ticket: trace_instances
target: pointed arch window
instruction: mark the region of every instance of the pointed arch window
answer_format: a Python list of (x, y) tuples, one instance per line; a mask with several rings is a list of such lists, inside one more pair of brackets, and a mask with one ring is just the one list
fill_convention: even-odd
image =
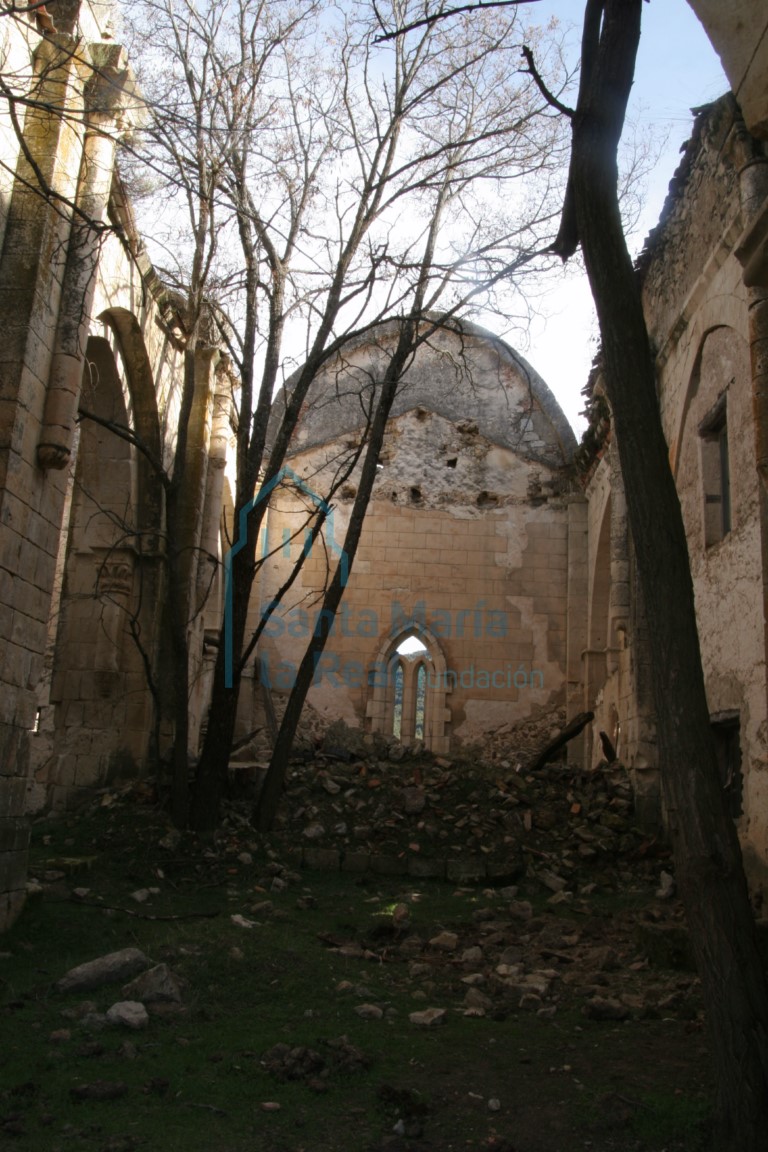
[(411, 628), (383, 642), (370, 670), (369, 678), (370, 693), (367, 708), (370, 730), (393, 736), (405, 745), (419, 740), (433, 751), (447, 752), (450, 739), (446, 730), (449, 718), (446, 697), (453, 687), (454, 677), (447, 669), (444, 656), (436, 640), (428, 630)]

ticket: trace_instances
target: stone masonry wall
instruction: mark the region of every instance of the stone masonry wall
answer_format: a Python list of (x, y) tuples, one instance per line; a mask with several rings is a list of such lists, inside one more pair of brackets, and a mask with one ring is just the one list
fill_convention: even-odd
[[(679, 201), (670, 207), (669, 237), (654, 254), (645, 283), (646, 310), (659, 351), (659, 387), (662, 417), (670, 449), (687, 532), (709, 709), (714, 721), (737, 720), (743, 784), (736, 780), (728, 792), (754, 886), (762, 887), (768, 879), (768, 749), (766, 727), (766, 664), (761, 523), (749, 343), (749, 300), (733, 248), (744, 227), (738, 181), (738, 135), (743, 132), (730, 99), (723, 99), (701, 121), (699, 151), (690, 166), (691, 176)], [(684, 264), (698, 274), (687, 278), (685, 295), (674, 285), (678, 268)], [(721, 492), (722, 451), (726, 451), (729, 493)], [(714, 444), (712, 428), (721, 429), (725, 447)], [(729, 506), (728, 525), (722, 528), (722, 501)], [(675, 247), (674, 265), (667, 263), (671, 242)], [(713, 231), (713, 215), (721, 231)], [(658, 304), (674, 300), (674, 308)]]
[[(402, 403), (418, 402), (390, 420), (374, 493), (342, 607), (308, 698), (317, 710), (370, 730), (386, 722), (372, 669), (387, 666), (397, 644), (409, 631), (422, 635), (442, 670), (444, 692), (431, 705), (442, 712), (435, 750), (447, 750), (452, 742), (473, 744), (499, 723), (516, 721), (565, 698), (569, 515), (569, 497), (559, 428), (533, 396), (534, 412), (525, 417), (525, 405), (531, 402), (530, 383), (508, 357), (501, 367), (495, 343), (474, 336), (471, 357), (463, 372), (447, 380), (440, 356), (417, 357)], [(328, 542), (316, 546), (284, 605), (268, 627), (260, 656), (273, 691), (286, 691), (306, 645), (333, 554)], [(259, 604), (266, 605), (285, 577), (287, 555), (298, 558), (304, 538), (284, 544), (301, 521), (301, 501), (280, 490), (270, 505), (267, 551)], [(352, 433), (291, 456), (290, 466), (318, 492), (325, 492), (332, 476), (331, 463), (341, 460)], [(341, 547), (356, 486), (354, 473), (334, 501), (334, 542)], [(320, 409), (320, 427), (345, 422), (327, 398)], [(298, 442), (310, 443), (318, 436), (313, 417), (306, 419)], [(461, 418), (463, 388), (470, 417)]]
[[(52, 209), (34, 190), (36, 177), (25, 159), (19, 159), (19, 173), (30, 187), (17, 180), (8, 204), (0, 263), (0, 313), (4, 337), (0, 368), (0, 682), (0, 929), (12, 921), (24, 900), (27, 834), (23, 815), (29, 757), (29, 731), (34, 727), (36, 704), (33, 690), (40, 676), (66, 480), (59, 474), (45, 474), (37, 468), (36, 458), (70, 222)], [(43, 107), (28, 111), (25, 127), (28, 147), (44, 178), (65, 197), (75, 194), (83, 132)], [(36, 75), (42, 101), (67, 106), (82, 103), (82, 82), (63, 43), (43, 39), (32, 28), (13, 49)], [(22, 36), (13, 21), (5, 35)]]
[[(180, 346), (169, 305), (131, 230), (131, 220), (112, 184), (115, 139), (139, 106), (124, 53), (98, 25), (111, 16), (107, 5), (80, 6), (65, 0), (57, 10), (59, 32), (43, 38), (34, 21), (3, 20), (1, 49), (39, 101), (26, 112), (25, 139), (37, 169), (34, 173), (4, 121), (0, 126), (4, 162), (18, 165), (18, 179), (0, 182), (0, 309), (4, 338), (0, 361), (0, 931), (15, 918), (24, 900), (28, 835), (24, 801), (35, 772), (32, 800), (103, 778), (114, 752), (131, 752), (133, 769), (153, 727), (138, 653), (125, 645), (126, 608), (138, 594), (137, 569), (143, 567), (141, 629), (152, 660), (157, 660), (162, 606), (162, 495), (138, 452), (88, 432), (105, 450), (85, 454), (71, 487), (68, 466), (78, 450), (74, 427), (84, 374), (84, 405), (103, 415), (121, 417), (166, 464), (172, 459), (182, 374), (179, 369)], [(74, 228), (71, 216), (38, 193), (37, 174), (66, 200), (76, 200), (91, 217), (120, 219), (129, 246), (109, 234), (97, 246), (84, 227)], [(68, 539), (63, 519), (68, 485), (83, 515)], [(52, 697), (39, 693), (47, 649), (53, 656)], [(120, 542), (104, 526), (117, 510), (126, 519)], [(38, 735), (41, 706), (49, 711), (47, 736)], [(117, 407), (99, 409), (109, 390)], [(205, 440), (207, 403), (203, 403), (200, 425)], [(77, 25), (78, 46), (67, 30)], [(85, 86), (97, 74), (99, 85)]]

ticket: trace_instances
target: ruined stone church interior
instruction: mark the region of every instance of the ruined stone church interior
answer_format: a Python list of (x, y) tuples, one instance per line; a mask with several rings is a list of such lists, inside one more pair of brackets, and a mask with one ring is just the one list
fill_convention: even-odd
[[(150, 265), (114, 160), (118, 141), (137, 113), (136, 84), (125, 50), (112, 39), (108, 5), (83, 0), (75, 16), (100, 82), (89, 81), (61, 48), (68, 33), (47, 30), (45, 7), (2, 27), (4, 60), (38, 63), (92, 114), (84, 127), (48, 111), (19, 138), (4, 103), (0, 112), (0, 291), (4, 327), (0, 438), (0, 929), (14, 921), (24, 904), (30, 817), (73, 809), (102, 788), (155, 773), (173, 739), (146, 672), (164, 675), (162, 599), (167, 494), (151, 461), (170, 461), (175, 448), (185, 368), (184, 330), (175, 296)], [(316, 722), (414, 744), (440, 755), (481, 748), (491, 732), (534, 722), (544, 735), (588, 712), (594, 717), (569, 744), (569, 760), (589, 772), (605, 755), (601, 732), (630, 774), (639, 816), (652, 828), (662, 824), (648, 649), (649, 622), (639, 599), (623, 484), (598, 362), (585, 386), (589, 425), (580, 445), (544, 379), (513, 347), (476, 323), (428, 317), (430, 333), (411, 361), (391, 411), (359, 547), (307, 700)], [(710, 716), (721, 756), (723, 784), (755, 892), (768, 886), (768, 634), (768, 501), (766, 497), (768, 330), (768, 39), (760, 4), (745, 5), (747, 30), (708, 0), (692, 2), (723, 60), (734, 91), (698, 110), (662, 215), (636, 266), (656, 362), (660, 410), (687, 531)], [(248, 620), (252, 631), (276, 597), (280, 600), (243, 672), (236, 727), (237, 740), (265, 731), (284, 705), (315, 623), (322, 590), (342, 551), (360, 476), (354, 468), (335, 494), (321, 536), (310, 542), (299, 528), (310, 497), (331, 487), (339, 460), (361, 441), (365, 395), (397, 339), (391, 322), (350, 344), (317, 375), (288, 451), (280, 485), (270, 492)], [(200, 608), (189, 621), (190, 683), (189, 755), (199, 754), (227, 606), (223, 563), (233, 540), (233, 405), (237, 390), (224, 347), (206, 346), (194, 355), (195, 401), (189, 425), (188, 514), (194, 537), (186, 579)], [(112, 224), (97, 239), (36, 186), (35, 171), (92, 219)], [(301, 553), (305, 562), (288, 590), (277, 597)]]

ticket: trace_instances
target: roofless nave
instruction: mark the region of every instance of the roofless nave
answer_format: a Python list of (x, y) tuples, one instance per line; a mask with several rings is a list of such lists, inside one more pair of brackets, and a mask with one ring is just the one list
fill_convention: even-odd
[[(114, 142), (135, 103), (126, 57), (102, 32), (103, 6), (82, 4), (78, 17), (90, 51), (109, 81), (107, 93), (88, 90), (99, 116), (85, 134), (54, 118), (26, 141), (37, 166), (68, 193), (86, 198), (90, 215), (121, 222), (127, 244), (110, 234), (97, 246), (30, 186), (28, 163), (4, 120), (0, 292), (5, 303), (0, 455), (0, 626), (2, 634), (0, 741), (0, 923), (9, 924), (24, 902), (28, 810), (67, 805), (118, 775), (152, 772), (172, 740), (169, 719), (147, 685), (146, 658), (161, 681), (167, 673), (160, 591), (164, 577), (164, 493), (145, 455), (106, 425), (125, 425), (161, 460), (173, 451), (184, 347), (172, 302), (142, 254), (114, 167)], [(656, 802), (653, 717), (644, 644), (647, 627), (637, 600), (621, 482), (598, 376), (593, 380), (592, 425), (582, 451), (543, 381), (511, 348), (480, 328), (455, 324), (438, 330), (413, 364), (392, 415), (359, 551), (310, 702), (322, 713), (365, 729), (421, 739), (436, 751), (479, 741), (490, 727), (562, 708), (570, 716), (589, 708), (620, 749), (651, 820)], [(688, 531), (711, 713), (721, 740), (724, 772), (754, 885), (764, 886), (768, 862), (765, 619), (767, 525), (762, 475), (764, 404), (757, 347), (766, 330), (765, 207), (768, 182), (763, 144), (748, 135), (729, 97), (699, 112), (672, 199), (642, 263), (647, 316), (658, 355), (660, 403)], [(223, 557), (231, 539), (220, 530), (231, 516), (230, 474), (232, 381), (216, 348), (197, 355), (195, 412), (190, 434), (190, 580), (205, 607), (191, 621), (190, 752), (196, 752), (207, 705), (212, 659), (226, 609), (222, 575), (199, 557)], [(328, 378), (319, 378), (287, 460), (293, 474), (316, 486), (361, 429), (355, 382), (375, 374), (394, 332), (385, 329), (345, 351), (346, 386), (329, 397)], [(248, 733), (262, 720), (265, 683), (276, 698), (286, 691), (312, 621), (302, 615), (323, 583), (333, 547), (326, 528), (249, 663), (241, 697), (237, 729)], [(271, 500), (253, 618), (270, 602), (304, 541), (294, 533), (302, 489), (286, 483)], [(8, 58), (44, 60), (81, 100), (84, 81), (62, 46), (67, 35), (45, 36), (33, 18), (4, 28)], [(763, 89), (739, 71), (740, 44), (718, 25), (712, 35), (727, 37), (726, 64), (753, 132), (764, 133)], [(354, 495), (354, 473), (334, 502), (334, 533), (341, 538)], [(574, 754), (590, 766), (600, 753), (589, 729)], [(78, 406), (97, 418), (76, 422)]]

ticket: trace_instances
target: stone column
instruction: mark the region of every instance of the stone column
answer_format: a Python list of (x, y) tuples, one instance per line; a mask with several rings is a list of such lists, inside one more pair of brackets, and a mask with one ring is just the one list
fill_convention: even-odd
[(111, 549), (105, 556), (99, 568), (97, 594), (101, 606), (99, 614), (94, 655), (94, 679), (99, 696), (105, 698), (111, 696), (118, 687), (123, 643), (122, 633), (126, 626), (127, 611), (133, 588), (135, 560), (135, 555), (131, 550)]
[(75, 204), (75, 210), (62, 283), (62, 303), (59, 312), (37, 456), (41, 468), (63, 469), (69, 464), (97, 274), (102, 236), (113, 175), (116, 143), (131, 118), (125, 115), (126, 102), (133, 89), (123, 49), (116, 45), (98, 44), (91, 46), (94, 70), (86, 89), (87, 124)]
[[(91, 62), (88, 45), (63, 32), (37, 42), (28, 93), (31, 99), (23, 125), (25, 147), (19, 155), (5, 227), (0, 265), (0, 323), (4, 335), (0, 356), (0, 696), (0, 931), (10, 923), (23, 904), (28, 832), (23, 813), (28, 770), (28, 732), (35, 720), (35, 689), (41, 673), (66, 485), (65, 474), (41, 471), (37, 458), (54, 350), (58, 343), (59, 319), (71, 315), (71, 300), (62, 301), (72, 282), (67, 275), (67, 255), (73, 235), (72, 205), (82, 187), (84, 139), (88, 125), (86, 88), (94, 81), (94, 65), (101, 67), (98, 45)], [(108, 57), (116, 51), (111, 44), (104, 49)], [(9, 36), (17, 35), (12, 23)]]
[[(19, 154), (5, 225), (0, 266), (0, 326), (4, 335), (0, 352), (0, 932), (12, 922), (24, 903), (28, 838), (23, 806), (29, 768), (29, 736), (36, 710), (35, 688), (41, 672), (65, 483), (45, 487), (33, 460), (49, 367), (52, 330), (60, 301), (62, 267), (70, 226), (65, 204), (75, 193), (82, 133), (76, 110), (82, 109), (83, 78), (75, 62), (73, 38), (62, 34), (37, 42), (27, 94), (33, 97), (23, 122), (25, 150)], [(12, 20), (6, 30), (12, 39), (20, 34)]]
[(228, 451), (232, 435), (231, 419), (233, 382), (230, 376), (228, 360), (224, 359), (217, 366), (208, 462), (197, 581), (198, 608), (202, 609), (211, 596), (218, 596), (215, 614), (217, 622), (221, 612), (221, 595), (213, 578), (220, 560), (219, 551), (224, 484)]
[[(214, 372), (219, 355), (218, 350), (211, 347), (197, 348), (194, 355), (194, 392), (188, 427), (184, 469), (184, 481), (177, 505), (177, 531), (176, 544), (178, 551), (179, 587), (184, 589), (188, 624), (190, 686), (195, 684), (202, 671), (204, 637), (204, 615), (198, 612), (197, 594), (199, 574), (210, 566), (200, 562), (200, 551), (204, 532), (207, 479), (214, 407)], [(188, 737), (189, 752), (196, 756), (200, 716), (193, 714), (190, 718)]]

